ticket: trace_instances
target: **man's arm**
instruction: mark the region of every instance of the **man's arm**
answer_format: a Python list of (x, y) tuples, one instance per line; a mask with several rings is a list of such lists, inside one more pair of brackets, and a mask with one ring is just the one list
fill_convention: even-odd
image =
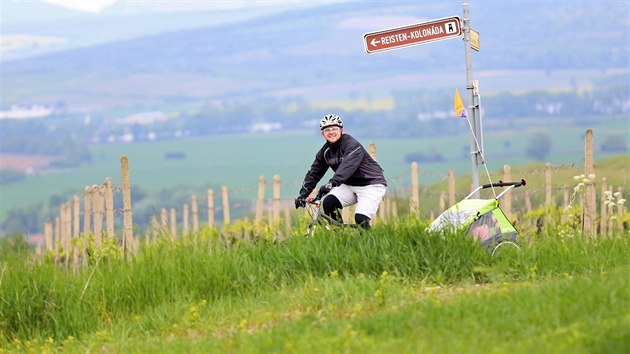
[(302, 186), (299, 193), (301, 197), (306, 198), (325, 174), (329, 166), (325, 162), (323, 156), (323, 152), (321, 149), (316, 155), (315, 159), (310, 168), (307, 172), (304, 178)]

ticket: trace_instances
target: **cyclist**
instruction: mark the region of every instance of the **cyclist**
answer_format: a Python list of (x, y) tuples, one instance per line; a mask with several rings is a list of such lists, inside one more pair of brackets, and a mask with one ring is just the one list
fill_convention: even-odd
[(342, 120), (338, 115), (328, 114), (321, 119), (320, 124), (321, 133), (326, 142), (316, 154), (315, 159), (305, 176), (299, 195), (295, 200), (295, 208), (305, 207), (307, 197), (323, 177), (330, 167), (335, 173), (328, 182), (321, 186), (318, 192), (318, 197), (326, 195), (322, 202), (324, 213), (342, 223), (340, 209), (350, 205), (357, 204), (355, 212), (355, 223), (369, 230), (369, 223), (374, 217), (385, 194), (387, 183), (382, 169), (359, 142), (350, 135), (344, 133)]

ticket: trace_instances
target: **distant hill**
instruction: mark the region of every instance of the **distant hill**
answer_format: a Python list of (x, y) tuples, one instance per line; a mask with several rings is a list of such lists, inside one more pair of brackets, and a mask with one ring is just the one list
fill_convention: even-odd
[[(198, 102), (222, 102), (226, 100), (268, 97), (299, 97), (306, 99), (354, 94), (380, 96), (417, 74), (440, 74), (420, 82), (412, 82), (416, 87), (427, 88), (455, 85), (446, 79), (456, 75), (464, 82), (464, 52), (461, 40), (450, 40), (373, 55), (364, 54), (363, 33), (456, 15), (462, 16), (462, 4), (454, 1), (433, 3), (392, 1), (388, 2), (352, 2), (291, 11), (228, 24), (177, 31), (65, 51), (32, 58), (2, 63), (2, 106), (43, 102), (65, 102), (70, 109), (87, 111), (155, 107)], [(472, 1), (470, 7), (471, 24), (481, 35), (481, 53), (473, 52), (473, 67), (476, 72), (486, 71), (543, 70), (549, 73), (560, 70), (629, 68), (628, 4), (624, 2), (508, 2)]]

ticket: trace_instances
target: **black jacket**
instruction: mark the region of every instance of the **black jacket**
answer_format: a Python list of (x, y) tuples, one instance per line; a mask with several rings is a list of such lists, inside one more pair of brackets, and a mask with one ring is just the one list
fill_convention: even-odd
[(306, 174), (300, 193), (300, 197), (307, 197), (330, 167), (335, 172), (329, 182), (334, 186), (345, 184), (353, 186), (364, 186), (376, 184), (380, 184), (387, 185), (382, 169), (375, 160), (373, 160), (363, 146), (354, 138), (347, 134), (342, 134), (339, 140), (333, 144), (326, 142), (323, 146), (317, 153), (314, 161)]

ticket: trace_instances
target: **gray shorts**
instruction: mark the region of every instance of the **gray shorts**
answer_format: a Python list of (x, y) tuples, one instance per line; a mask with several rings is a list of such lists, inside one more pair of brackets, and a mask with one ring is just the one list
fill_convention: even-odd
[(357, 204), (355, 211), (355, 214), (362, 214), (367, 216), (371, 219), (375, 218), (379, 206), (386, 192), (386, 187), (382, 184), (363, 186), (351, 186), (344, 184), (340, 185), (340, 186), (333, 188), (329, 194), (336, 196), (344, 208), (350, 205)]

